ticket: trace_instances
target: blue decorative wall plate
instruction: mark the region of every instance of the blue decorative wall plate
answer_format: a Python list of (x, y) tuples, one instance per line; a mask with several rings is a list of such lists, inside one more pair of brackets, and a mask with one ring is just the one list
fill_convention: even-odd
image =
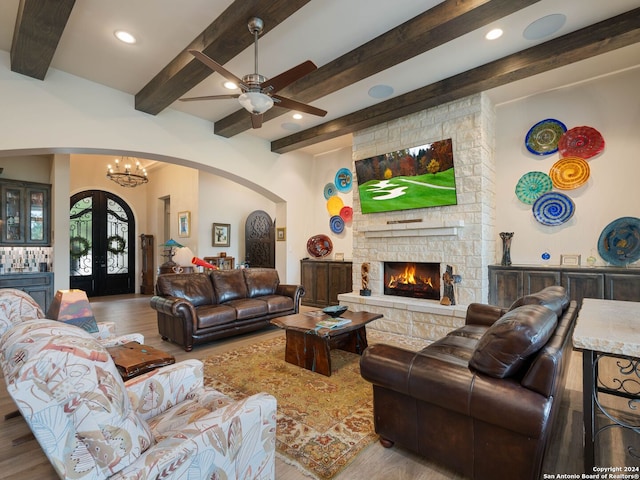
[(337, 215), (335, 215), (330, 218), (330, 227), (332, 232), (338, 234), (343, 232), (345, 225), (345, 223), (341, 216)]
[(567, 131), (567, 127), (563, 123), (558, 120), (552, 119), (545, 119), (533, 125), (526, 135), (525, 140), (525, 147), (532, 153), (539, 155), (548, 155), (558, 151), (558, 143), (563, 134)]
[(604, 228), (598, 240), (598, 252), (603, 259), (613, 265), (620, 266), (624, 266), (640, 259), (640, 219), (633, 217), (622, 217), (613, 221)]
[(551, 178), (544, 172), (533, 171), (525, 174), (520, 178), (516, 186), (515, 191), (517, 198), (525, 204), (532, 204), (543, 194), (552, 190), (553, 186)]
[(352, 173), (349, 169), (345, 168), (340, 168), (336, 174), (335, 178), (334, 183), (338, 191), (345, 193), (350, 191), (352, 187), (352, 179), (353, 181)]
[(556, 226), (567, 222), (572, 216), (575, 210), (575, 206), (572, 200), (567, 196), (561, 193), (552, 192), (548, 192), (538, 198), (533, 205), (532, 210), (535, 219), (541, 224), (549, 226)]
[(326, 184), (323, 191), (325, 199), (329, 200), (328, 199), (337, 194), (337, 190), (335, 185), (331, 182)]

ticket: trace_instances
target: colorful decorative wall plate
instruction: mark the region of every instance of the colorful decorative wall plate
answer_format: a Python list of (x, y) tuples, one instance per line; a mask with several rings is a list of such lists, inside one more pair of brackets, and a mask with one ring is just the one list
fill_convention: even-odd
[(640, 259), (640, 219), (633, 217), (622, 217), (613, 221), (603, 229), (598, 241), (598, 252), (603, 259), (613, 265), (620, 266), (624, 266)]
[(352, 173), (349, 169), (345, 168), (340, 168), (336, 174), (335, 178), (334, 183), (338, 191), (345, 193), (351, 191), (353, 178)]
[(327, 210), (331, 216), (338, 215), (344, 205), (343, 200), (337, 196), (332, 196), (327, 201)]
[(590, 168), (588, 163), (583, 159), (579, 157), (567, 157), (559, 160), (551, 167), (549, 175), (555, 187), (559, 189), (568, 190), (577, 188), (586, 183), (590, 175)]
[(337, 194), (337, 190), (335, 185), (334, 184), (330, 182), (325, 185), (324, 190), (324, 195), (325, 199), (329, 199)]
[(532, 210), (535, 219), (541, 224), (549, 226), (554, 226), (562, 224), (568, 221), (574, 213), (575, 209), (574, 203), (569, 197), (564, 194), (555, 192), (549, 192), (540, 196), (533, 205)]
[(567, 127), (563, 123), (558, 120), (552, 119), (545, 119), (532, 126), (526, 135), (525, 140), (526, 148), (532, 153), (539, 155), (548, 155), (558, 151), (558, 143), (562, 135), (567, 131)]
[(343, 232), (345, 225), (345, 223), (341, 216), (337, 215), (335, 215), (330, 218), (329, 224), (330, 222), (330, 228), (332, 232), (338, 234)]
[(579, 126), (571, 129), (562, 135), (558, 144), (558, 148), (562, 157), (573, 156), (585, 159), (591, 158), (601, 152), (605, 146), (605, 141), (601, 134), (594, 128), (586, 126)]
[(515, 188), (516, 197), (525, 204), (533, 204), (535, 200), (543, 194), (552, 190), (553, 186), (551, 178), (546, 173), (535, 171), (524, 174), (521, 178), (520, 178)]
[(309, 254), (313, 257), (317, 258), (321, 258), (326, 256), (332, 252), (333, 245), (329, 237), (323, 234), (319, 234), (312, 237), (308, 239), (307, 244), (307, 250)]
[(348, 206), (344, 206), (340, 211), (339, 213), (340, 217), (344, 220), (345, 223), (348, 223), (352, 221), (353, 215), (353, 211), (352, 207)]

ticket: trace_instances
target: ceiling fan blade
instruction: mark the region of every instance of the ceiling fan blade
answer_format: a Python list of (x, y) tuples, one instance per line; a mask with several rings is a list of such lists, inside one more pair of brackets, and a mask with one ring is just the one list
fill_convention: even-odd
[(290, 99), (276, 95), (271, 96), (276, 100), (274, 104), (275, 106), (279, 106), (285, 108), (318, 116), (323, 117), (327, 114), (327, 111)]
[(263, 114), (251, 114), (252, 128), (255, 129), (261, 128), (263, 119)]
[(224, 95), (202, 96), (196, 97), (180, 98), (179, 100), (184, 102), (191, 101), (209, 100), (224, 99), (236, 99), (241, 95), (237, 94), (226, 94), (228, 95)]
[(260, 88), (267, 93), (274, 93), (285, 87), (308, 74), (317, 69), (316, 65), (312, 61), (308, 60), (300, 64), (262, 83)]
[(248, 87), (242, 83), (242, 80), (226, 69), (221, 65), (203, 53), (199, 51), (194, 49), (190, 49), (189, 52), (197, 59), (214, 71), (218, 73), (228, 80), (234, 83), (239, 87), (244, 89), (248, 89)]

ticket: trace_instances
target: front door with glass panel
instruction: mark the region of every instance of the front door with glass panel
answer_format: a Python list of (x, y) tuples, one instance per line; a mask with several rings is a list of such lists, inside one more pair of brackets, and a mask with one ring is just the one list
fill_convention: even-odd
[(70, 220), (70, 287), (85, 290), (88, 296), (98, 296), (131, 293), (135, 292), (135, 222), (131, 209), (121, 197), (105, 191), (92, 190), (79, 193), (71, 197)]

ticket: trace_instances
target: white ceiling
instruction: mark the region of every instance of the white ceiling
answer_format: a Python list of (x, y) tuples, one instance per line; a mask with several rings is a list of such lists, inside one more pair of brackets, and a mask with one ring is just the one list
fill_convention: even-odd
[[(75, 5), (52, 62), (52, 67), (134, 95), (231, 4), (233, 0), (78, 0)], [(307, 115), (301, 120), (293, 120), (290, 113), (266, 122), (262, 129), (245, 132), (271, 141), (292, 134), (291, 125), (304, 129), (372, 105), (380, 101), (367, 96), (369, 88), (380, 83), (393, 86), (394, 95), (399, 95), (638, 7), (640, 0), (541, 0), (540, 2), (509, 16), (482, 30), (473, 32), (311, 103), (329, 112), (325, 119)], [(269, 78), (308, 59), (321, 66), (441, 2), (436, 0), (313, 0), (263, 37), (259, 41), (259, 72)], [(491, 91), (490, 95), (498, 104), (640, 64), (640, 43)], [(214, 122), (239, 109), (236, 99), (196, 102), (176, 102), (170, 107)], [(527, 25), (540, 18), (557, 12), (567, 16), (566, 24), (555, 34), (536, 41), (526, 40), (522, 34)], [(10, 51), (13, 31), (19, 0), (1, 0), (0, 5), (0, 49)], [(252, 46), (224, 65), (238, 76), (253, 72), (254, 59)], [(227, 93), (222, 86), (223, 78), (215, 73), (184, 96), (213, 95)], [(116, 40), (112, 33), (118, 29), (128, 30), (139, 39), (137, 45), (126, 45)], [(344, 138), (307, 148), (313, 154), (344, 146)], [(490, 43), (483, 36), (492, 27), (501, 27), (506, 33), (499, 39)], [(239, 33), (251, 36), (248, 30)]]

